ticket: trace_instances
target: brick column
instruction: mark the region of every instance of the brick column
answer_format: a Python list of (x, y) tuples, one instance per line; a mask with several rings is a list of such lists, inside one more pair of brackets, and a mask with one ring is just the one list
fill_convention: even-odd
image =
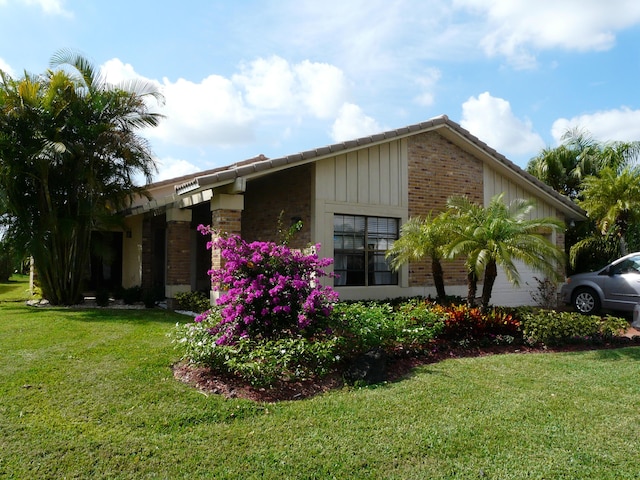
[(166, 275), (165, 294), (167, 298), (167, 305), (169, 309), (176, 309), (175, 295), (178, 293), (191, 291), (191, 222), (192, 213), (190, 209), (183, 209), (173, 208), (167, 210), (166, 215), (167, 224), (166, 231), (167, 246), (166, 261)]
[[(212, 217), (211, 226), (214, 231), (218, 232), (222, 235), (229, 235), (234, 234), (241, 235), (242, 231), (241, 227), (242, 211), (244, 208), (244, 199), (243, 195), (235, 194), (215, 194), (211, 200), (211, 213)], [(212, 249), (211, 254), (212, 269), (218, 269), (223, 266), (223, 262), (219, 250)], [(211, 290), (211, 301), (214, 303), (220, 292)]]

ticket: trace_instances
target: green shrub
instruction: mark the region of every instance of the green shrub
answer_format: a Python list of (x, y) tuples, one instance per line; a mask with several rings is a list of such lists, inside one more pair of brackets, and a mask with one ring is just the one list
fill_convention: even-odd
[(175, 297), (179, 305), (180, 309), (198, 313), (203, 312), (211, 308), (210, 300), (209, 296), (201, 292), (182, 292), (175, 295)]
[(522, 332), (521, 323), (513, 313), (505, 309), (493, 309), (484, 314), (479, 308), (470, 308), (465, 305), (458, 305), (444, 306), (436, 305), (433, 310), (446, 316), (441, 338), (465, 344), (490, 344), (511, 343), (515, 340), (522, 338)]
[(335, 305), (330, 321), (337, 334), (345, 338), (346, 347), (354, 356), (375, 348), (385, 348), (394, 345), (397, 337), (397, 328), (392, 307), (385, 303), (365, 302), (341, 303)]
[(559, 345), (570, 343), (598, 342), (617, 334), (626, 329), (629, 324), (625, 319), (609, 316), (604, 317), (596, 316), (588, 316), (573, 312), (558, 312), (551, 310), (539, 310), (523, 315), (523, 331), (524, 337), (529, 344)]
[(141, 286), (134, 286), (129, 288), (123, 289), (122, 294), (122, 299), (125, 304), (130, 305), (141, 301), (143, 296), (143, 291)]
[(335, 306), (331, 324), (338, 334), (344, 337), (346, 349), (345, 355), (352, 357), (376, 348), (380, 348), (390, 351), (396, 349), (413, 350), (420, 350), (426, 348), (428, 344), (441, 334), (444, 328), (444, 315), (433, 310), (433, 303), (421, 299), (413, 298), (397, 304), (395, 310), (390, 303), (372, 302), (360, 302), (340, 303)]
[(113, 294), (113, 296), (115, 300), (122, 300), (124, 295), (125, 288), (121, 285), (119, 285), (114, 289)]
[(145, 305), (145, 308), (154, 308), (156, 304), (157, 298), (157, 294), (152, 290), (147, 290), (145, 291), (144, 291), (142, 300), (144, 305)]
[(412, 299), (400, 305), (395, 312), (394, 319), (396, 323), (396, 341), (399, 346), (406, 349), (420, 349), (424, 348), (439, 335), (443, 332), (445, 324), (445, 317), (441, 314), (433, 310), (433, 304), (425, 300)]
[[(624, 319), (612, 317), (587, 317), (580, 314), (523, 308), (514, 309), (496, 308), (483, 315), (479, 309), (460, 305), (445, 306), (421, 299), (411, 299), (397, 305), (395, 309), (387, 302), (341, 302), (335, 305), (326, 331), (318, 331), (310, 336), (289, 332), (278, 337), (256, 336), (242, 336), (231, 344), (219, 341), (223, 333), (218, 327), (223, 319), (220, 308), (215, 307), (198, 316), (193, 323), (177, 325), (172, 334), (174, 343), (181, 351), (183, 360), (208, 366), (218, 373), (236, 376), (256, 386), (269, 386), (277, 382), (318, 377), (326, 374), (343, 362), (347, 363), (366, 352), (376, 349), (383, 349), (388, 353), (428, 351), (436, 338), (462, 346), (520, 343), (524, 339), (530, 344), (550, 345), (571, 342), (600, 341), (617, 334), (628, 325)], [(195, 295), (182, 295), (188, 299)]]
[(245, 380), (255, 386), (268, 387), (279, 381), (292, 381), (323, 376), (330, 372), (341, 359), (340, 352), (342, 348), (341, 339), (329, 333), (309, 338), (298, 336), (259, 340), (244, 338), (231, 345), (217, 344), (209, 331), (221, 320), (219, 309), (213, 309), (208, 316), (202, 316), (202, 321), (185, 324), (177, 324), (171, 335), (173, 343), (182, 351), (182, 359), (197, 364), (205, 365), (222, 374), (232, 375)]
[(341, 358), (339, 352), (339, 339), (334, 336), (326, 336), (322, 338), (308, 339), (300, 336), (289, 338), (283, 338), (258, 341), (251, 339), (243, 339), (233, 346), (220, 346), (220, 355), (217, 355), (217, 363), (223, 362), (227, 370), (231, 373), (246, 380), (255, 386), (270, 386), (280, 380), (287, 381), (321, 377), (327, 374)]
[(103, 288), (99, 288), (96, 292), (96, 304), (101, 307), (106, 307), (109, 303), (109, 292), (107, 289)]

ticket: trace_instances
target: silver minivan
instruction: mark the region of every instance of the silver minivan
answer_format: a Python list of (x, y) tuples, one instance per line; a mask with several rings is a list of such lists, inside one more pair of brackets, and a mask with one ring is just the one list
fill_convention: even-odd
[(584, 314), (596, 314), (602, 309), (618, 311), (633, 311), (635, 306), (640, 302), (640, 252), (634, 252), (618, 259), (598, 271), (576, 274), (569, 277), (561, 288), (561, 298), (567, 304), (572, 304), (576, 310)]

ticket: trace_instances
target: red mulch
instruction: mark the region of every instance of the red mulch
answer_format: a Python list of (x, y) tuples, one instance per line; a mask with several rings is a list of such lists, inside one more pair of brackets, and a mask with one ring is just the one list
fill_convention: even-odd
[[(180, 381), (192, 386), (207, 395), (212, 394), (222, 395), (227, 398), (243, 398), (258, 402), (270, 403), (289, 400), (299, 400), (344, 387), (344, 382), (340, 374), (336, 373), (320, 379), (290, 382), (283, 381), (269, 388), (256, 388), (237, 378), (219, 375), (204, 367), (198, 367), (184, 363), (180, 363), (173, 366), (174, 377)], [(630, 328), (623, 336), (601, 345), (582, 345), (578, 344), (553, 347), (502, 346), (450, 349), (441, 349), (433, 354), (418, 356), (402, 355), (389, 359), (387, 365), (387, 382), (396, 382), (405, 377), (416, 367), (437, 362), (449, 358), (473, 357), (509, 353), (537, 353), (579, 351), (616, 348), (640, 344), (640, 331)]]

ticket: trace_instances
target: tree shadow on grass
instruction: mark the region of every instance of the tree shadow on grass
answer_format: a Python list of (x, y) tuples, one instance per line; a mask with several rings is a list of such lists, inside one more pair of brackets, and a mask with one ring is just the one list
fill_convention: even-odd
[(193, 317), (182, 315), (159, 308), (138, 309), (85, 308), (83, 309), (58, 307), (58, 311), (66, 311), (73, 312), (74, 319), (86, 322), (94, 322), (98, 323), (109, 322), (114, 323), (118, 322), (123, 323), (134, 323), (138, 324), (159, 323), (175, 325), (177, 322), (184, 323), (193, 321)]
[(629, 342), (629, 345), (621, 344), (613, 348), (597, 349), (597, 355), (600, 360), (631, 360), (640, 361), (640, 348), (636, 348), (640, 345), (638, 342)]
[[(44, 319), (48, 317), (55, 318), (65, 317), (72, 321), (91, 323), (123, 323), (148, 324), (157, 323), (171, 325), (178, 323), (184, 323), (193, 322), (193, 317), (182, 315), (159, 308), (142, 309), (110, 308), (93, 307), (95, 308), (52, 306), (25, 306), (24, 301), (4, 302), (0, 300), (0, 308), (7, 313), (11, 310), (12, 314), (23, 316), (39, 317)], [(0, 312), (0, 319), (3, 313)]]

